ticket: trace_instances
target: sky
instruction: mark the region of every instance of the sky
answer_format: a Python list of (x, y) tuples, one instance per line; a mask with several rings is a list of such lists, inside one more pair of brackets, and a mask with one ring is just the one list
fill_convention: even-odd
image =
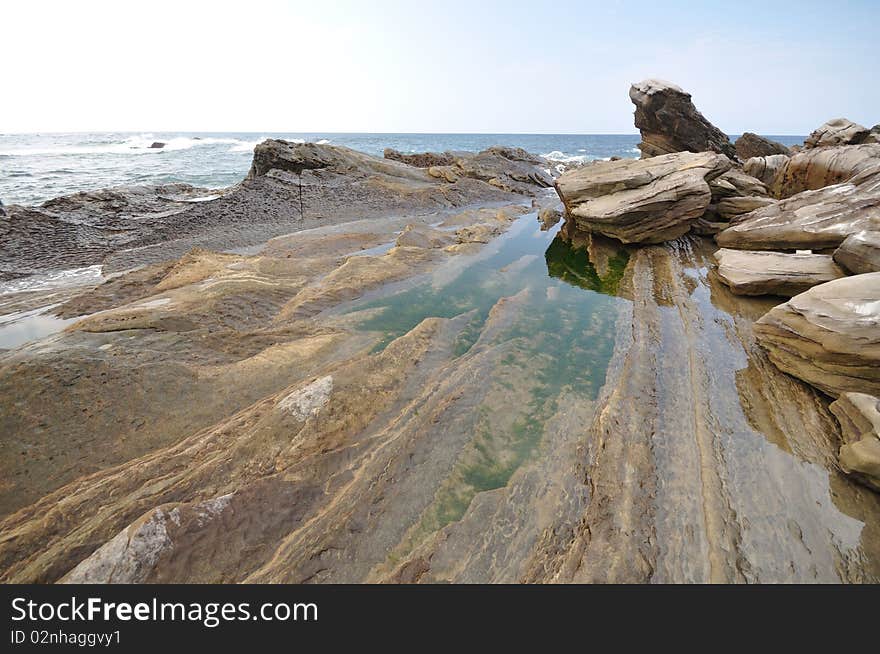
[(880, 41), (876, 37), (880, 0), (826, 2), (773, 0), (733, 2), (605, 1), (432, 0), (312, 1), (75, 0), (1, 0), (0, 132), (110, 131), (634, 133), (628, 85), (650, 76), (673, 81), (691, 93), (699, 110), (726, 133), (807, 134), (831, 117), (845, 116), (868, 127), (880, 122)]

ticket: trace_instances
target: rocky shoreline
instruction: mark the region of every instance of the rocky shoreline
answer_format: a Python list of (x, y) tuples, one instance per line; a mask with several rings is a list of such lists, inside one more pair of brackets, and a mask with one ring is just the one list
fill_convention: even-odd
[(747, 582), (880, 580), (880, 247), (880, 134), (840, 118), (818, 128), (798, 152), (749, 133), (733, 143), (696, 109), (689, 94), (671, 84), (647, 79), (630, 90), (642, 139), (642, 159), (594, 162), (552, 178), (533, 154), (499, 146), (477, 153), (386, 154), (380, 159), (340, 147), (269, 140), (257, 146), (251, 171), (239, 185), (218, 193), (177, 185), (115, 189), (60, 198), (36, 207), (9, 206), (0, 222), (3, 274), (100, 264), (116, 275), (103, 282), (61, 291), (24, 292), (0, 298), (3, 312), (50, 304), (65, 328), (55, 335), (0, 354), (0, 459), (8, 473), (0, 489), (0, 580), (7, 582)]

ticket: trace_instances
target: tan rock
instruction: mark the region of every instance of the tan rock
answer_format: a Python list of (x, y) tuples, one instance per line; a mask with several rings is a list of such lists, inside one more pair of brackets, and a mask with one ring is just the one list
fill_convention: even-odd
[(803, 145), (806, 149), (820, 147), (859, 144), (864, 142), (869, 135), (869, 129), (845, 118), (838, 118), (830, 120), (812, 132)]
[(769, 188), (790, 159), (790, 155), (780, 154), (765, 156), (753, 157), (745, 161), (743, 165), (743, 172), (758, 179), (762, 182)]
[(656, 243), (674, 239), (686, 233), (704, 213), (711, 200), (711, 191), (707, 182), (727, 171), (731, 165), (727, 157), (710, 152), (696, 153), (680, 152), (641, 160), (626, 160), (598, 163), (565, 173), (557, 181), (556, 188), (566, 208), (567, 218), (580, 230), (600, 233), (627, 243)]
[(876, 490), (880, 490), (880, 399), (874, 396), (861, 393), (844, 393), (828, 407), (837, 418), (840, 424), (843, 443), (839, 453), (839, 460), (842, 468), (859, 480)]
[(807, 149), (792, 156), (779, 171), (768, 186), (772, 195), (778, 198), (786, 198), (806, 190), (814, 190), (849, 180), (862, 171), (880, 163), (880, 144), (865, 144), (822, 148)]
[(715, 258), (718, 263), (718, 276), (735, 293), (741, 295), (782, 295), (791, 297), (819, 284), (843, 277), (847, 274), (837, 266), (829, 255), (813, 254), (789, 254), (776, 252), (736, 250), (722, 248), (715, 253)]
[(834, 260), (852, 273), (856, 274), (880, 271), (880, 231), (866, 232), (854, 233), (847, 237), (834, 253)]
[(863, 231), (880, 231), (880, 162), (872, 168), (863, 171), (847, 182), (812, 191), (806, 191), (749, 213), (734, 221), (731, 227), (718, 234), (716, 240), (719, 246), (743, 249), (774, 249), (779, 250), (836, 248), (850, 235)]
[(846, 392), (861, 392), (876, 395), (880, 394), (880, 273), (869, 273), (839, 279), (816, 286), (769, 311), (755, 324), (754, 329), (759, 342), (767, 351), (771, 361), (784, 371), (807, 382), (834, 397)]

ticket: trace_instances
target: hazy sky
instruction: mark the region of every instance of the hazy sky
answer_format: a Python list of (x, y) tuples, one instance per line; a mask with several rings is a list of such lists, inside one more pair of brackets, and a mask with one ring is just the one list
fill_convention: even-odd
[(691, 92), (701, 112), (727, 133), (806, 134), (829, 118), (843, 115), (868, 126), (880, 122), (878, 0), (825, 2), (770, 0), (755, 2), (579, 1), (352, 1), (176, 0), (172, 2), (2, 0), (0, 132), (94, 130), (471, 132), (634, 133), (628, 84), (650, 76), (671, 80)]

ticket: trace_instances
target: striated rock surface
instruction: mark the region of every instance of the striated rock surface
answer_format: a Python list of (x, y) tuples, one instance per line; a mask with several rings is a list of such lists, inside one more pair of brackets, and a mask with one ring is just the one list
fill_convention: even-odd
[(769, 189), (780, 174), (789, 160), (791, 156), (783, 154), (777, 154), (765, 156), (753, 157), (745, 161), (743, 165), (743, 172), (760, 180)]
[(469, 153), (460, 153), (455, 156), (453, 165), (430, 166), (428, 173), (433, 177), (450, 181), (454, 181), (462, 177), (476, 179), (507, 192), (533, 196), (542, 189), (553, 186), (553, 180), (544, 169), (546, 162), (522, 149), (496, 146), (475, 154)]
[(564, 174), (556, 182), (557, 191), (566, 208), (566, 218), (582, 231), (601, 233), (627, 243), (656, 243), (674, 239), (689, 231), (693, 223), (703, 215), (712, 200), (708, 181), (726, 172), (732, 164), (725, 156), (710, 152), (698, 153), (680, 152), (646, 159), (596, 163)]
[(430, 152), (406, 154), (391, 148), (386, 148), (383, 153), (384, 158), (398, 161), (413, 166), (421, 168), (429, 168), (433, 166), (442, 166), (453, 165), (455, 162), (455, 156), (451, 153), (447, 152), (439, 153)]
[(776, 155), (780, 154), (785, 155), (789, 155), (790, 151), (788, 147), (782, 144), (750, 132), (746, 132), (739, 137), (734, 143), (734, 148), (739, 159), (744, 162), (753, 157), (762, 157)]
[(839, 453), (840, 464), (844, 470), (870, 487), (880, 491), (880, 398), (862, 393), (844, 393), (828, 407), (837, 418), (840, 425), (843, 443)]
[(814, 190), (849, 180), (864, 170), (876, 167), (880, 162), (880, 144), (866, 144), (821, 148), (806, 149), (792, 156), (781, 168), (768, 185), (772, 196), (779, 198), (786, 198), (806, 190)]
[(770, 359), (782, 370), (815, 386), (833, 397), (849, 391), (880, 395), (880, 272), (842, 278), (817, 286), (772, 309), (755, 324), (755, 331), (760, 343), (768, 352)]
[(781, 295), (790, 297), (798, 294), (814, 286), (846, 276), (845, 272), (837, 266), (829, 255), (813, 254), (789, 254), (765, 251), (734, 250), (722, 248), (714, 254), (718, 267), (717, 271), (720, 278), (737, 295)]
[(849, 235), (834, 252), (833, 257), (836, 262), (852, 273), (856, 274), (880, 271), (880, 231), (864, 231)]
[(632, 85), (629, 93), (631, 101), (635, 104), (635, 126), (640, 129), (642, 141), (639, 145), (643, 158), (683, 151), (698, 152), (711, 151), (723, 154), (732, 159), (736, 158), (736, 150), (724, 133), (709, 122), (695, 107), (690, 95), (674, 84), (660, 80), (649, 79)]
[(832, 146), (860, 144), (866, 142), (870, 133), (869, 129), (845, 118), (836, 118), (828, 121), (811, 133), (805, 141), (804, 145), (805, 149)]
[(731, 248), (784, 250), (837, 248), (849, 235), (863, 231), (880, 231), (880, 161), (846, 182), (812, 191), (805, 191), (794, 196), (755, 210), (736, 219), (729, 228), (718, 234), (716, 238), (718, 245)]

